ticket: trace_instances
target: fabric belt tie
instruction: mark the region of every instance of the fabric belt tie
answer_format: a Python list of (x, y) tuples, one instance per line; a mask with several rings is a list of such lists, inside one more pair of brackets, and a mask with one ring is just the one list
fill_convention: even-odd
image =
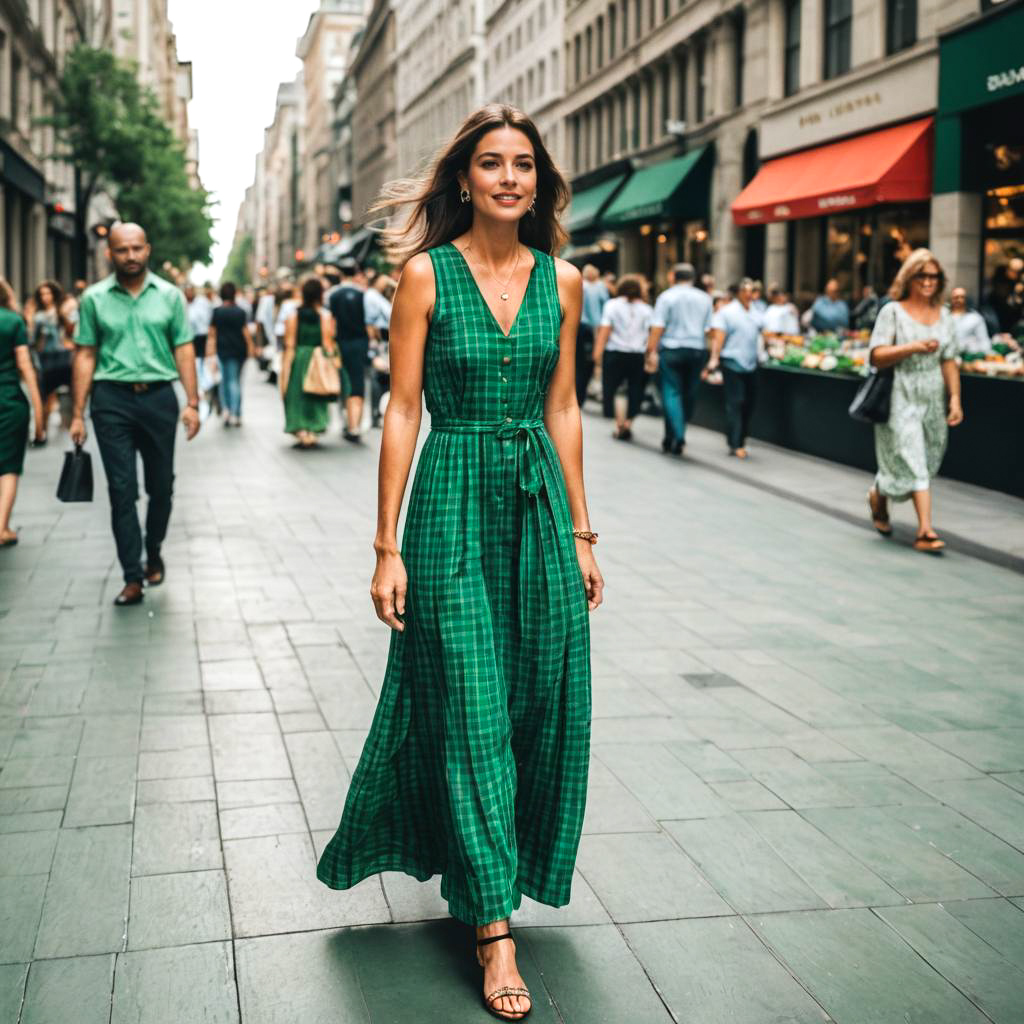
[(544, 485), (541, 461), (541, 447), (536, 431), (544, 429), (544, 421), (540, 419), (507, 419), (498, 423), (479, 421), (443, 421), (431, 423), (431, 429), (444, 433), (493, 433), (500, 441), (515, 441), (516, 476), (519, 488), (532, 496), (537, 496)]

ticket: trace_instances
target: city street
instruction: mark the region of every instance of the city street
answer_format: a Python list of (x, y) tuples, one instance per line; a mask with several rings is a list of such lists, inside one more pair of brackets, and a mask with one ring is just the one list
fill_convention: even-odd
[[(531, 1020), (589, 1024), (1019, 1023), (1024, 1017), (1024, 704), (1020, 652), (1024, 574), (951, 540), (968, 529), (956, 508), (973, 508), (973, 537), (994, 549), (1022, 553), (1020, 501), (937, 486), (937, 526), (950, 525), (951, 551), (934, 559), (871, 531), (863, 500), (867, 476), (753, 444), (748, 464), (726, 459), (720, 438), (694, 431), (695, 458), (672, 461), (656, 451), (661, 423), (643, 417), (633, 445), (612, 442), (608, 423), (585, 414), (585, 481), (607, 600), (592, 618), (594, 712), (589, 800), (571, 906), (558, 911), (527, 902), (513, 919), (524, 978), (535, 998)], [(21, 544), (0, 554), (0, 1014), (2, 1024), (446, 1024), (486, 1020), (470, 929), (448, 917), (436, 884), (391, 874), (336, 893), (315, 880), (314, 859), (335, 830), (387, 662), (388, 634), (369, 603), (379, 430), (361, 448), (342, 443), (334, 426), (320, 450), (297, 452), (283, 431), (279, 396), (249, 367), (243, 430), (208, 423), (190, 446), (179, 437), (175, 507), (166, 548), (167, 581), (138, 608), (112, 607), (120, 582), (95, 440), (96, 501), (63, 506), (53, 497), (67, 438), (29, 454), (14, 518)], [(826, 498), (847, 480), (849, 506), (830, 511)]]

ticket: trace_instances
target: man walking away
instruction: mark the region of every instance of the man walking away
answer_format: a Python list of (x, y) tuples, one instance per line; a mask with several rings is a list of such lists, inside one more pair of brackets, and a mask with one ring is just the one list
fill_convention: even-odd
[(685, 444), (686, 425), (693, 415), (699, 391), (702, 371), (707, 360), (706, 337), (712, 318), (712, 300), (708, 294), (694, 286), (695, 270), (690, 263), (679, 263), (670, 272), (671, 286), (657, 298), (647, 344), (645, 369), (650, 373), (657, 372), (660, 363), (661, 392), (666, 432), (662, 444), (663, 452), (680, 455)]
[(738, 285), (736, 298), (713, 314), (711, 321), (711, 356), (703, 374), (705, 378), (721, 364), (724, 385), (728, 443), (730, 454), (742, 459), (748, 458), (745, 443), (748, 434), (756, 398), (759, 346), (762, 321), (752, 304), (751, 280), (745, 279)]
[[(115, 274), (87, 289), (82, 297), (73, 372), (73, 414), (70, 431), (74, 442), (81, 445), (86, 437), (84, 407), (91, 389), (91, 415), (108, 483), (113, 531), (125, 585), (113, 603), (121, 607), (143, 601), (143, 580), (152, 587), (163, 582), (166, 570), (160, 553), (171, 513), (174, 451), (178, 406), (172, 382), (180, 377), (188, 403), (181, 416), (189, 441), (199, 432), (199, 419), (195, 352), (183, 296), (177, 288), (148, 271), (150, 248), (143, 228), (131, 223), (114, 226), (109, 237), (109, 253)], [(145, 488), (149, 499), (145, 531), (146, 566), (141, 565), (143, 542), (136, 507), (138, 497), (137, 454), (142, 456)]]
[(350, 393), (345, 403), (346, 421), (343, 425), (343, 438), (349, 442), (360, 443), (359, 426), (361, 422), (369, 344), (365, 299), (365, 283), (359, 266), (352, 260), (340, 261), (341, 284), (333, 290), (329, 302), (329, 309), (335, 320), (337, 341), (341, 354), (342, 364), (349, 378)]
[(582, 408), (586, 400), (588, 387), (595, 368), (593, 354), (595, 334), (601, 322), (604, 305), (610, 297), (608, 286), (600, 277), (598, 268), (592, 264), (586, 264), (582, 269), (583, 284), (583, 297), (581, 317), (577, 335), (576, 354), (576, 389), (578, 404)]

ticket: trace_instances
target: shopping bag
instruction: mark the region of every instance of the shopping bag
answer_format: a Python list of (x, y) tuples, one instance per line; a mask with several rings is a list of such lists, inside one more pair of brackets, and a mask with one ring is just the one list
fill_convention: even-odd
[(860, 386), (848, 410), (849, 415), (856, 421), (872, 424), (886, 424), (889, 419), (894, 375), (892, 369), (888, 369), (870, 373)]
[(313, 349), (303, 384), (304, 393), (320, 397), (337, 397), (341, 391), (341, 383), (338, 369), (320, 346)]
[(90, 454), (82, 449), (81, 445), (76, 444), (74, 450), (66, 452), (57, 490), (57, 498), (64, 502), (90, 502), (93, 498), (93, 478), (91, 458)]

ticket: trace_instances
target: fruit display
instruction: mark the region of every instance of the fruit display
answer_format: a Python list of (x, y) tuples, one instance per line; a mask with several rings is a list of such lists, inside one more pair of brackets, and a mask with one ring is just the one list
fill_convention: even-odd
[(996, 341), (989, 353), (964, 353), (961, 359), (961, 372), (993, 377), (1024, 378), (1024, 356), (1019, 347), (1014, 347), (1004, 342)]
[(856, 336), (841, 338), (833, 334), (816, 334), (806, 338), (799, 336), (786, 336), (769, 340), (766, 345), (767, 365), (772, 365), (848, 375), (862, 375), (865, 371), (867, 349), (862, 339)]

